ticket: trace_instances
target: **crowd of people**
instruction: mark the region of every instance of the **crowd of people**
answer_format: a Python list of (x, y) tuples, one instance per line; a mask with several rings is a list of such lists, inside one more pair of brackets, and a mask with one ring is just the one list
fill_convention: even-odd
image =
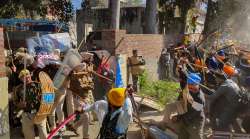
[[(250, 60), (249, 53), (242, 53), (239, 51), (232, 51), (234, 46), (227, 46), (218, 50), (207, 50), (201, 47), (181, 44), (175, 47), (170, 47), (162, 52), (162, 58), (165, 58), (165, 61), (169, 61), (169, 54), (171, 55), (173, 71), (173, 77), (178, 78), (181, 90), (178, 99), (173, 103), (165, 105), (164, 117), (161, 122), (151, 122), (152, 125), (156, 125), (161, 129), (171, 129), (177, 134), (179, 139), (201, 139), (210, 137), (215, 133), (210, 131), (219, 131), (233, 133), (249, 133), (249, 106), (250, 96), (249, 92), (250, 80)], [(164, 62), (166, 69), (169, 73), (168, 63), (170, 62)], [(237, 56), (236, 61), (232, 55)]]
[[(98, 120), (101, 124), (100, 131), (98, 137), (102, 139), (110, 138), (121, 139), (125, 139), (129, 125), (133, 120), (133, 109), (131, 101), (128, 96), (128, 90), (132, 88), (135, 92), (139, 92), (140, 88), (138, 79), (145, 69), (146, 62), (142, 56), (139, 56), (137, 50), (132, 51), (132, 56), (128, 58), (128, 67), (132, 75), (133, 86), (127, 88), (116, 88), (108, 87), (104, 96), (105, 99), (96, 101), (93, 96), (94, 82), (93, 78), (95, 71), (100, 72), (94, 75), (101, 76), (102, 80), (110, 76), (106, 74), (113, 73), (107, 68), (105, 60), (99, 63), (101, 65), (94, 65), (94, 53), (84, 52), (80, 53), (81, 57), (81, 61), (69, 71), (62, 72), (67, 76), (60, 87), (55, 89), (55, 99), (54, 106), (50, 114), (41, 123), (35, 123), (34, 118), (39, 110), (41, 99), (41, 83), (39, 79), (39, 72), (44, 71), (53, 80), (63, 63), (64, 56), (59, 50), (55, 50), (53, 55), (56, 57), (56, 61), (52, 60), (41, 64), (40, 57), (29, 55), (26, 48), (19, 48), (14, 54), (9, 56), (6, 63), (9, 80), (9, 89), (10, 123), (11, 127), (21, 126), (25, 139), (33, 139), (36, 135), (35, 126), (41, 139), (45, 139), (50, 131), (52, 131), (61, 123), (66, 120), (65, 115), (78, 114), (76, 120), (72, 121), (60, 130), (62, 132), (68, 129), (79, 135), (79, 127), (82, 126), (82, 138), (86, 139), (90, 138), (89, 133), (89, 126), (93, 121)], [(149, 125), (154, 125), (163, 130), (167, 128), (172, 130), (177, 134), (179, 139), (202, 139), (207, 137), (206, 131), (209, 126), (215, 131), (222, 131), (246, 133), (250, 133), (249, 121), (250, 117), (249, 113), (250, 89), (250, 57), (246, 54), (241, 54), (236, 61), (231, 61), (230, 47), (223, 48), (217, 51), (207, 51), (206, 49), (189, 45), (174, 45), (163, 49), (159, 63), (163, 66), (164, 79), (169, 79), (173, 78), (178, 79), (180, 86), (179, 96), (174, 103), (166, 104), (162, 121), (160, 122), (150, 122)], [(237, 118), (242, 120), (241, 124), (237, 123)], [(63, 105), (66, 104), (66, 112)]]
[[(130, 106), (131, 104), (126, 97), (126, 90), (123, 88), (115, 88), (111, 89), (106, 92), (106, 100), (94, 102), (93, 91), (94, 87), (93, 72), (104, 80), (109, 77), (110, 70), (107, 65), (101, 61), (99, 65), (93, 65), (94, 53), (82, 52), (81, 55), (81, 59), (80, 63), (75, 62), (74, 59), (68, 63), (75, 66), (69, 71), (69, 65), (63, 65), (63, 59), (66, 59), (65, 55), (58, 50), (55, 50), (54, 53), (42, 60), (37, 56), (33, 56), (29, 55), (26, 48), (19, 48), (15, 53), (7, 58), (6, 66), (6, 70), (8, 74), (9, 82), (10, 125), (13, 128), (21, 126), (23, 135), (25, 139), (34, 139), (38, 133), (41, 139), (47, 138), (49, 132), (55, 130), (60, 123), (65, 121), (66, 114), (69, 115), (77, 113), (77, 120), (72, 121), (68, 124), (60, 129), (61, 133), (67, 130), (67, 129), (73, 131), (76, 135), (80, 134), (79, 127), (82, 126), (82, 138), (89, 139), (89, 126), (92, 122), (97, 120), (102, 123), (102, 127), (100, 131), (100, 138), (110, 138), (108, 137), (117, 138), (125, 138), (125, 134), (132, 116), (132, 110)], [(62, 85), (58, 88), (55, 87), (55, 98), (53, 107), (51, 113), (40, 122), (39, 123), (35, 122), (35, 116), (39, 113), (42, 100), (42, 84), (40, 80), (39, 73), (42, 71), (46, 72), (52, 81), (59, 71), (60, 67), (65, 67), (62, 72), (66, 77), (65, 79), (61, 78), (63, 80)], [(51, 59), (51, 55), (57, 56), (57, 59)], [(66, 112), (64, 108), (64, 104), (66, 104)], [(127, 106), (124, 106), (124, 101)], [(94, 111), (92, 112), (86, 112), (88, 111)]]

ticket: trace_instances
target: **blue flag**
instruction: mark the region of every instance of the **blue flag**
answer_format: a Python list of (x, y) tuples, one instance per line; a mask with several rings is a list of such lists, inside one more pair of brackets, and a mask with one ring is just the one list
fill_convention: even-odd
[(115, 86), (115, 87), (120, 88), (124, 87), (123, 80), (122, 80), (121, 65), (121, 60), (119, 57), (117, 58), (116, 71)]

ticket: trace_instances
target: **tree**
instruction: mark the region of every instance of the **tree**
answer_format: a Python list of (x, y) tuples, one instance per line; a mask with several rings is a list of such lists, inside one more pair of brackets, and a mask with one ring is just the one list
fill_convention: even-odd
[(48, 6), (50, 9), (53, 16), (57, 16), (55, 17), (60, 21), (64, 22), (68, 22), (73, 16), (73, 6), (71, 2), (72, 1), (66, 0), (49, 0)]
[(10, 18), (15, 17), (20, 10), (18, 5), (17, 2), (19, 1), (15, 0), (1, 0), (0, 3), (0, 18)]
[(179, 6), (180, 4), (181, 16), (180, 20), (181, 26), (181, 28), (179, 33), (183, 34), (185, 31), (186, 22), (187, 14), (189, 10), (189, 9), (194, 8), (195, 4), (195, 1), (197, 0), (178, 0), (176, 1)]
[[(242, 16), (246, 16), (240, 11), (246, 11), (246, 8), (245, 8), (248, 2), (248, 1), (235, 0), (221, 1), (208, 0), (208, 9), (206, 17), (205, 25), (204, 34), (208, 34), (210, 32), (214, 30), (226, 28), (227, 25), (232, 23), (232, 19), (236, 21), (238, 23), (238, 21), (242, 19), (244, 20), (247, 19)], [(239, 20), (236, 19), (239, 18)], [(237, 24), (238, 27), (239, 24)]]
[(42, 0), (25, 0), (23, 1), (24, 0), (18, 2), (18, 4), (22, 6), (21, 7), (25, 13), (26, 17), (34, 18), (36, 16), (34, 15), (39, 15), (38, 12), (40, 9), (42, 5), (43, 7), (42, 2)]
[[(35, 15), (39, 15), (43, 17), (47, 14), (48, 8), (52, 9), (51, 11), (54, 16), (56, 16), (59, 21), (67, 22), (72, 18), (73, 14), (73, 6), (70, 0), (1, 0), (0, 3), (0, 18), (13, 18), (17, 16), (19, 14), (21, 14), (27, 17), (34, 18)], [(46, 4), (43, 3), (47, 2), (46, 3)]]
[(147, 0), (146, 3), (145, 17), (145, 21), (144, 32), (146, 34), (156, 34), (158, 32), (157, 29), (157, 0)]
[(205, 26), (204, 35), (207, 35), (215, 31), (220, 32), (213, 36), (215, 37), (209, 37), (212, 38), (207, 41), (212, 43), (215, 39), (219, 39), (223, 38), (223, 40), (230, 39), (240, 41), (243, 43), (250, 44), (249, 39), (250, 35), (249, 34), (250, 29), (249, 24), (250, 26), (249, 15), (250, 9), (249, 7), (250, 1), (240, 0), (233, 0), (221, 1), (209, 0), (208, 3), (208, 12), (206, 18)]
[(111, 17), (111, 23), (110, 28), (113, 29), (119, 30), (120, 22), (120, 0), (110, 0)]

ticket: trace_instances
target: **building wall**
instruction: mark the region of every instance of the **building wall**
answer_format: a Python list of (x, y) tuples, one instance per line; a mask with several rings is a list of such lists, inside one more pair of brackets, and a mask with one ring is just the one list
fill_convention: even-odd
[[(0, 99), (1, 97), (0, 106), (0, 138), (3, 139), (8, 139), (10, 138), (9, 133), (9, 124), (8, 107), (8, 79), (6, 76), (5, 67), (5, 63), (4, 46), (4, 39), (3, 28), (0, 28)], [(4, 135), (3, 133), (4, 130)]]
[[(120, 23), (120, 29), (128, 30), (127, 31), (127, 33), (134, 34), (139, 34), (143, 33), (142, 26), (142, 16), (144, 12), (144, 8), (140, 7), (132, 7), (130, 8), (121, 8)], [(93, 16), (89, 20), (93, 20), (93, 22), (94, 30), (107, 29), (109, 28), (110, 20), (111, 16), (110, 15), (110, 10), (108, 9), (98, 9), (93, 11)]]
[[(85, 38), (85, 24), (93, 24), (93, 29), (94, 31), (99, 30), (109, 29), (110, 19), (110, 13), (109, 9), (95, 9), (90, 11), (82, 10), (78, 10), (77, 13), (77, 40), (78, 46), (82, 40), (83, 39)], [(142, 21), (143, 23), (143, 18), (144, 9), (146, 8), (140, 7), (133, 7), (131, 8), (122, 8), (121, 11), (121, 17), (120, 23), (121, 21), (120, 28), (128, 31), (127, 32), (127, 33), (132, 34), (142, 34), (143, 32)]]
[(83, 11), (83, 10), (77, 10), (76, 15), (76, 29), (77, 41), (77, 45), (79, 45), (82, 41), (82, 39), (85, 43), (85, 36), (87, 36), (87, 34), (85, 34), (86, 32), (85, 24), (92, 24), (92, 20), (89, 20), (91, 16), (87, 14), (88, 13)]
[(140, 7), (134, 7), (132, 8), (125, 8), (122, 10), (121, 11), (121, 20), (120, 29), (122, 29), (126, 30), (128, 34), (142, 34), (143, 32), (143, 17), (145, 9), (146, 8)]
[(102, 47), (104, 49), (109, 51), (112, 55), (119, 54), (127, 54), (125, 55), (130, 56), (132, 55), (132, 50), (137, 48), (139, 55), (141, 55), (145, 58), (146, 62), (146, 69), (150, 79), (157, 80), (159, 79), (159, 74), (158, 63), (162, 49), (163, 47), (167, 46), (167, 37), (163, 35), (151, 34), (127, 34), (125, 30), (104, 30), (103, 32), (102, 30), (101, 40), (95, 40), (94, 43), (96, 43)]
[(159, 78), (159, 60), (161, 52), (163, 47), (166, 46), (166, 37), (162, 35), (148, 34), (147, 35), (143, 34), (127, 34), (124, 39), (121, 43), (120, 46), (116, 49), (116, 53), (125, 54), (128, 56), (132, 56), (132, 51), (133, 49), (137, 49), (138, 51), (138, 55), (140, 55), (144, 57), (146, 62), (146, 72), (148, 73), (149, 79), (156, 80), (160, 79)]

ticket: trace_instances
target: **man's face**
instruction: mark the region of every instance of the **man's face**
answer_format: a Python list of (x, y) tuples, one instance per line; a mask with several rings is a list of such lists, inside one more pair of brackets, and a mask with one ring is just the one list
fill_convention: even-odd
[(137, 54), (138, 56), (137, 51), (133, 51), (133, 56), (137, 56)]
[(194, 93), (199, 92), (199, 85), (194, 85), (188, 84), (188, 87), (189, 91), (193, 92)]
[(31, 83), (32, 81), (31, 76), (32, 75), (28, 74), (24, 76), (23, 76), (21, 80), (23, 81), (21, 82)]

